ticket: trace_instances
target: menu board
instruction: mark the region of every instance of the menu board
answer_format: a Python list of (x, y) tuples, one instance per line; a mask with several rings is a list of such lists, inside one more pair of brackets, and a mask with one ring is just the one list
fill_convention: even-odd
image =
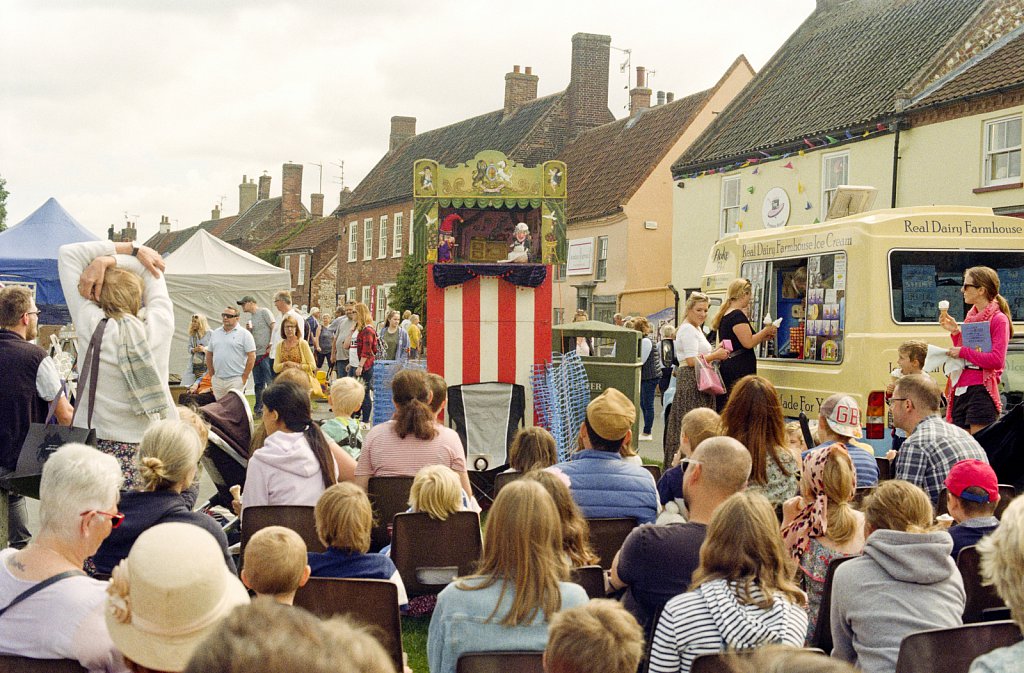
[(997, 270), (1000, 281), (1000, 293), (1007, 301), (1010, 307), (1014, 320), (1019, 320), (1024, 317), (1024, 268), (1006, 268)]
[(929, 318), (934, 319), (937, 314), (937, 302), (936, 269), (934, 265), (914, 265), (904, 264), (901, 271), (903, 295), (903, 314), (905, 318)]

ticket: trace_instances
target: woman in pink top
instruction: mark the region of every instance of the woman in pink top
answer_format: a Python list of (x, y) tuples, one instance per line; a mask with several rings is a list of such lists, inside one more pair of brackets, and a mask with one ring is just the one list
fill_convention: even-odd
[(435, 464), (447, 465), (458, 474), (462, 488), (468, 494), (472, 493), (466, 469), (465, 452), (458, 434), (453, 430), (438, 424), (429, 406), (431, 395), (426, 373), (415, 370), (400, 370), (392, 379), (392, 397), (396, 409), (392, 420), (376, 426), (366, 435), (355, 472), (355, 483), (366, 489), (370, 476), (414, 476), (424, 466)]
[(987, 322), (991, 348), (965, 345), (961, 327), (945, 310), (940, 317), (940, 324), (951, 333), (953, 345), (947, 352), (950, 357), (966, 360), (966, 367), (955, 382), (951, 380), (947, 385), (946, 395), (948, 400), (947, 421), (975, 433), (998, 418), (1001, 407), (998, 387), (1005, 362), (1008, 342), (1013, 333), (1011, 313), (1005, 298), (999, 294), (1000, 282), (996, 271), (988, 267), (978, 266), (965, 270), (962, 291), (965, 303), (973, 305), (965, 319), (965, 324)]

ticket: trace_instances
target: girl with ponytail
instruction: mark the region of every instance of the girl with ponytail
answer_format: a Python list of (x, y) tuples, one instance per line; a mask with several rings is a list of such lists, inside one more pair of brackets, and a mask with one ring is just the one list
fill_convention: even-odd
[(392, 379), (392, 397), (395, 408), (393, 418), (388, 422), (374, 426), (365, 437), (355, 473), (355, 483), (366, 489), (370, 476), (415, 476), (422, 467), (435, 464), (446, 465), (459, 475), (461, 485), (475, 510), (466, 465), (465, 453), (461, 440), (455, 431), (439, 424), (430, 408), (431, 395), (427, 374), (418, 370), (403, 369), (397, 372)]
[(824, 583), (829, 563), (836, 558), (861, 554), (865, 542), (864, 529), (864, 515), (850, 506), (855, 493), (856, 475), (853, 463), (846, 447), (840, 441), (809, 451), (804, 458), (800, 494), (784, 503), (782, 535), (787, 549), (799, 566), (798, 578), (802, 588), (808, 595), (808, 639), (813, 635), (820, 607)]
[(339, 473), (343, 479), (351, 476), (354, 468), (354, 460), (326, 438), (311, 417), (311, 409), (308, 389), (294, 383), (279, 381), (268, 386), (263, 393), (264, 412), (262, 420), (267, 436), (263, 446), (252, 454), (247, 468), (242, 507), (266, 505), (295, 505), (314, 506), (325, 489), (339, 481)]
[(1000, 283), (997, 273), (989, 267), (977, 266), (965, 270), (962, 291), (965, 303), (972, 306), (965, 319), (965, 323), (987, 322), (991, 348), (984, 351), (964, 346), (961, 329), (954, 318), (944, 311), (940, 317), (940, 325), (951, 333), (953, 347), (947, 351), (949, 356), (966, 360), (965, 368), (954, 382), (951, 378), (947, 383), (946, 396), (948, 400), (947, 421), (968, 430), (973, 434), (998, 419), (1002, 407), (998, 391), (1001, 375), (1004, 368), (1009, 338), (1013, 336), (1012, 318), (1008, 303), (999, 293)]

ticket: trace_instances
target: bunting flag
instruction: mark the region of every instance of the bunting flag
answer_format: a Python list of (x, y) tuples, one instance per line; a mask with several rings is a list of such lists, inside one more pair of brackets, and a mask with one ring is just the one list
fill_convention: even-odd
[(793, 169), (793, 166), (792, 162), (788, 162), (787, 164), (783, 165), (783, 168), (789, 169)]
[(748, 193), (752, 194), (756, 191), (755, 190), (754, 186), (749, 186), (747, 189)]
[(806, 146), (812, 149), (816, 147), (811, 141), (804, 137), (803, 141)]
[(848, 129), (845, 133), (845, 137), (847, 140), (851, 140), (855, 138), (854, 137)]
[(748, 205), (746, 204), (745, 203), (742, 207), (742, 211), (745, 212), (749, 211), (748, 210)]
[(804, 193), (805, 189), (805, 188), (802, 182), (798, 182), (798, 193)]
[(756, 166), (755, 168), (752, 173), (752, 174), (757, 175), (759, 171), (759, 170)]
[(806, 204), (804, 209), (807, 210), (813, 209), (812, 208), (812, 204), (808, 201)]
[(828, 144), (834, 144), (838, 142), (839, 141), (835, 138), (831, 136), (826, 136), (826, 138), (828, 142)]
[(798, 156), (802, 156), (801, 157), (805, 155), (805, 151), (801, 149), (801, 150), (798, 151)]
[(817, 224), (820, 223), (820, 219), (816, 217), (813, 222), (813, 224)]

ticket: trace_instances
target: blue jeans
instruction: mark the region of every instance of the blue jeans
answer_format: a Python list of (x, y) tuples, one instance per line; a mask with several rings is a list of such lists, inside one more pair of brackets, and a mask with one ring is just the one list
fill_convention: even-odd
[(660, 378), (641, 380), (641, 391), (640, 400), (644, 421), (642, 434), (651, 434), (653, 423), (655, 419), (654, 404), (655, 395)]
[(254, 413), (258, 414), (262, 413), (263, 408), (262, 401), (262, 394), (266, 386), (270, 384), (273, 380), (272, 360), (268, 357), (261, 360), (257, 356), (257, 361), (252, 371), (252, 375), (255, 389), (255, 406)]

